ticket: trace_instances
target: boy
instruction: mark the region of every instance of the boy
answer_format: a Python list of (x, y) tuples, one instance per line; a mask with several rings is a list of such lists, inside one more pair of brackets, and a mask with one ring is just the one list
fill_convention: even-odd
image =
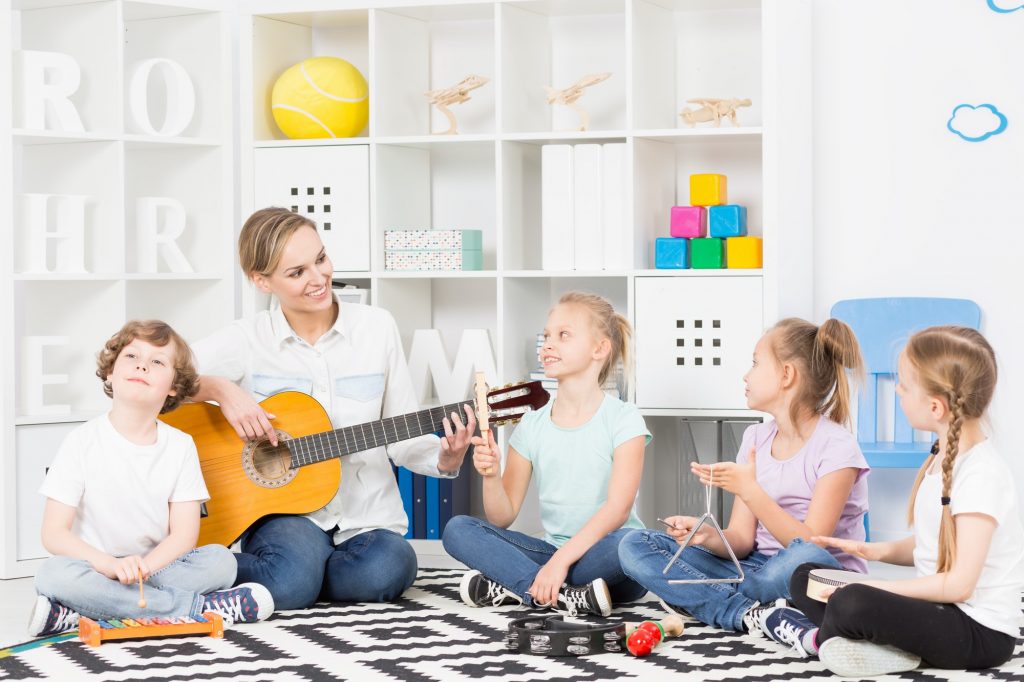
[[(113, 402), (110, 411), (79, 426), (65, 438), (39, 492), (47, 497), (42, 530), (43, 545), (53, 556), (42, 565), (36, 577), (37, 600), (28, 626), (31, 636), (48, 636), (77, 627), (79, 613), (94, 619), (153, 617), (194, 617), (206, 611), (218, 611), (228, 622), (251, 622), (269, 617), (274, 607), (271, 595), (262, 585), (247, 583), (231, 589), (238, 566), (229, 549), (215, 544), (197, 548), (201, 503), (209, 499), (192, 437), (157, 420), (158, 414), (172, 410), (198, 390), (198, 378), (189, 346), (167, 323), (154, 321), (130, 321), (107, 342), (97, 358), (97, 373)], [(139, 581), (147, 581), (144, 610), (140, 605)]]

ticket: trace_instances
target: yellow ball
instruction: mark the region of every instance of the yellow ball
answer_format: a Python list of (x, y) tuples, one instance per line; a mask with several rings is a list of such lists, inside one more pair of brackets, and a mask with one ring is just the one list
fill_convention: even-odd
[(369, 114), (368, 84), (362, 74), (350, 62), (334, 57), (318, 57), (308, 59), (287, 69), (277, 80), (272, 91), (272, 111), (274, 119), (283, 133), (293, 139), (352, 137), (358, 135), (366, 126)]

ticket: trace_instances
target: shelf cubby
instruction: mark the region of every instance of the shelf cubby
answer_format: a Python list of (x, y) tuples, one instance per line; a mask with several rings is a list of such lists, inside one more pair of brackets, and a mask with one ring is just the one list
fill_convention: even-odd
[(447, 118), (428, 102), (425, 92), (453, 87), (469, 75), (485, 76), (490, 82), (469, 92), (469, 101), (450, 106), (457, 121), (459, 134), (494, 134), (496, 129), (495, 5), (488, 3), (462, 5), (396, 8), (374, 12), (374, 68), (372, 88), (373, 106), (373, 134), (378, 137), (428, 135), (445, 131), (449, 128)]
[[(287, 139), (274, 122), (271, 105), (272, 89), (279, 76), (287, 69), (311, 57), (330, 56), (344, 59), (356, 67), (365, 78), (369, 79), (369, 22), (367, 10), (288, 13), (252, 16), (252, 27), (242, 29), (251, 31), (254, 49), (251, 62), (252, 84), (253, 129), (256, 140), (282, 140)], [(370, 109), (373, 116), (374, 95), (371, 89)], [(365, 137), (369, 131), (365, 129), (359, 137)]]
[(577, 0), (559, 1), (537, 0), (529, 2), (500, 4), (502, 97), (502, 132), (517, 133), (575, 131), (580, 128), (580, 116), (568, 106), (547, 104), (546, 86), (561, 90), (573, 85), (586, 75), (609, 73), (609, 79), (586, 89), (578, 104), (589, 113), (591, 131), (624, 130), (627, 124), (627, 87), (626, 4), (621, 0)]

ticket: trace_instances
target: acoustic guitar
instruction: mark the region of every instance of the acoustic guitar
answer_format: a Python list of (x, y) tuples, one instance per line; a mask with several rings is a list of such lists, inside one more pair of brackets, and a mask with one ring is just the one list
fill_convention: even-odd
[[(269, 514), (306, 514), (324, 507), (337, 493), (341, 477), (340, 457), (443, 430), (443, 419), (454, 412), (464, 416), (463, 405), (470, 405), (479, 414), (480, 408), (473, 399), (379, 420), (335, 429), (320, 402), (305, 393), (288, 391), (271, 396), (259, 404), (274, 416), (279, 445), (274, 448), (267, 439), (243, 442), (215, 404), (190, 402), (160, 417), (164, 422), (191, 435), (197, 447), (200, 464), (210, 496), (200, 522), (199, 545), (212, 544), (232, 545), (252, 523)], [(517, 421), (528, 411), (545, 406), (550, 396), (538, 380), (486, 391), (486, 409), (495, 425)]]

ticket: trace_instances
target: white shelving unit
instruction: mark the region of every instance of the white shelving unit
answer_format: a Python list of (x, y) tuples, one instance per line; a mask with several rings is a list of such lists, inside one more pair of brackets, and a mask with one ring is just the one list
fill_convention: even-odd
[[(253, 158), (261, 148), (365, 146), (368, 160), (368, 270), (338, 272), (336, 277), (371, 290), (371, 302), (395, 313), (407, 348), (415, 329), (438, 328), (453, 356), (464, 328), (488, 329), (502, 381), (519, 380), (534, 368), (534, 343), (549, 307), (565, 290), (584, 289), (604, 294), (635, 323), (638, 345), (679, 342), (658, 326), (668, 320), (689, 322), (697, 308), (685, 296), (714, 302), (723, 282), (745, 283), (753, 293), (721, 314), (752, 316), (763, 327), (786, 315), (811, 316), (810, 0), (520, 0), (425, 2), (414, 0), (242, 0), (241, 5), (213, 0), (10, 0), (0, 3), (0, 92), (11, 94), (0, 116), (0, 198), (0, 310), (11, 321), (0, 336), (0, 359), (12, 370), (0, 393), (2, 452), (0, 576), (31, 574), (42, 553), (37, 537), (42, 503), (35, 491), (63, 433), (107, 407), (93, 372), (94, 353), (127, 318), (161, 317), (194, 340), (236, 316), (234, 236), (240, 222), (262, 203), (254, 193)], [(611, 271), (544, 272), (540, 268), (541, 147), (546, 144), (626, 143), (630, 223), (621, 226), (634, 244), (632, 267)], [(668, 234), (669, 207), (688, 202), (687, 176), (696, 171), (728, 174), (730, 201), (747, 205), (751, 233), (765, 237), (763, 271), (654, 271), (653, 241)], [(278, 132), (270, 111), (270, 87), (283, 70), (308, 56), (337, 55), (357, 66), (370, 82), (371, 116), (366, 131), (345, 140), (287, 140)], [(642, 372), (630, 390), (654, 431), (641, 497), (641, 515), (646, 521), (677, 506), (677, 451), (682, 417), (750, 417), (748, 410), (702, 398), (700, 381), (736, 382), (735, 374), (687, 374), (685, 367), (651, 368), (679, 391), (652, 403)], [(89, 195), (85, 247), (86, 274), (29, 273), (20, 195), (27, 193)], [(30, 130), (21, 119), (12, 76), (17, 49), (70, 53), (82, 70), (82, 84), (72, 98), (86, 131)], [(134, 125), (126, 95), (133, 64), (148, 57), (167, 57), (183, 65), (196, 87), (196, 115), (177, 138), (147, 136)], [(485, 268), (481, 272), (397, 273), (383, 270), (383, 235), (386, 228), (427, 226), (482, 229)], [(136, 261), (135, 200), (144, 196), (170, 196), (185, 204), (189, 222), (179, 243), (194, 273), (140, 273)], [(68, 344), (45, 348), (45, 371), (69, 374), (69, 383), (45, 387), (45, 401), (70, 405), (68, 414), (26, 413), (20, 375), (23, 339), (31, 335), (68, 336)], [(751, 97), (754, 106), (739, 111), (742, 128), (685, 127), (676, 114), (691, 97)], [(472, 72), (491, 80), (455, 109), (460, 136), (434, 136), (446, 124), (423, 96), (424, 91), (453, 85)], [(574, 132), (576, 113), (546, 104), (543, 86), (566, 87), (588, 73), (612, 73), (580, 100), (592, 117), (589, 132)], [(517, 527), (531, 532), (540, 528), (535, 505), (524, 510)], [(243, 285), (242, 314), (263, 303)], [(663, 302), (637, 298), (653, 287), (665, 291)], [(439, 543), (424, 540), (417, 551), (436, 555)], [(159, 93), (149, 92), (151, 109), (164, 106)], [(241, 20), (235, 46), (230, 21)], [(718, 319), (705, 305), (699, 316)]]
[[(242, 217), (264, 205), (253, 191), (252, 156), (263, 147), (367, 145), (369, 153), (370, 270), (338, 273), (337, 277), (371, 290), (371, 302), (395, 313), (407, 351), (414, 329), (439, 328), (452, 359), (463, 328), (486, 328), (491, 334), (501, 381), (524, 379), (535, 366), (534, 343), (550, 306), (567, 289), (586, 289), (606, 296), (635, 323), (638, 344), (675, 341), (651, 338), (655, 316), (687, 316), (686, 301), (666, 297), (663, 311), (636, 296), (656, 281), (713, 300), (717, 283), (744, 281), (751, 296), (728, 314), (754, 316), (738, 345), (746, 359), (761, 328), (786, 315), (811, 316), (810, 165), (810, 2), (806, 0), (535, 0), (480, 2), (365, 2), (252, 0), (242, 4), (240, 39)], [(634, 256), (632, 268), (617, 271), (547, 272), (540, 270), (541, 147), (546, 143), (625, 142), (630, 160), (628, 198)], [(688, 203), (688, 176), (701, 171), (728, 174), (730, 202), (747, 205), (750, 233), (764, 237), (764, 270), (681, 271), (653, 270), (653, 239), (668, 235), (669, 207)], [(338, 140), (287, 140), (274, 125), (269, 104), (270, 88), (282, 70), (309, 56), (338, 56), (354, 63), (369, 80), (371, 122), (358, 137)], [(649, 451), (640, 515), (652, 523), (656, 511), (674, 510), (678, 493), (654, 482), (675, 476), (679, 417), (755, 417), (742, 406), (742, 390), (734, 367), (729, 377), (740, 403), (716, 404), (692, 392), (675, 404), (645, 404), (643, 377), (630, 393), (643, 407), (656, 441)], [(383, 233), (394, 227), (474, 228), (483, 230), (484, 267), (481, 272), (399, 273), (383, 270)], [(694, 97), (751, 97), (754, 106), (739, 111), (742, 128), (685, 127), (676, 114)], [(491, 80), (471, 94), (471, 101), (454, 107), (460, 135), (431, 136), (446, 126), (422, 95), (427, 90), (450, 86), (473, 72)], [(571, 109), (546, 105), (543, 86), (567, 87), (586, 74), (608, 71), (612, 77), (587, 91), (581, 101), (591, 116), (590, 131), (568, 132), (579, 123)], [(535, 508), (522, 514), (517, 526), (530, 532), (540, 527)], [(417, 551), (437, 554), (437, 543), (424, 541)], [(243, 308), (261, 304), (247, 289)], [(677, 381), (669, 371), (659, 381)]]
[[(0, 88), (10, 105), (0, 108), (0, 157), (7, 159), (0, 174), (0, 203), (3, 207), (0, 309), (8, 321), (0, 338), (0, 357), (10, 373), (0, 392), (0, 431), (3, 440), (0, 543), (0, 578), (30, 575), (45, 553), (38, 540), (43, 500), (36, 492), (61, 439), (71, 429), (110, 406), (95, 375), (95, 356), (107, 338), (130, 318), (164, 318), (190, 341), (199, 338), (234, 318), (236, 279), (234, 270), (235, 194), (231, 73), (233, 61), (231, 16), (214, 0), (139, 2), (132, 0), (70, 1), (64, 0), (17, 0), (0, 4)], [(10, 76), (19, 49), (68, 53), (81, 67), (81, 85), (70, 97), (82, 120), (85, 132), (28, 129), (20, 117), (20, 94)], [(70, 274), (51, 272), (31, 272), (27, 266), (28, 237), (23, 193), (86, 195), (84, 273)], [(167, 58), (183, 66), (192, 82), (197, 106), (189, 125), (176, 137), (146, 135), (129, 111), (129, 82), (136, 63), (150, 58)], [(144, 272), (137, 259), (136, 200), (142, 197), (166, 197), (182, 202), (186, 212), (186, 229), (176, 242), (194, 272), (173, 273), (160, 258), (157, 272)], [(68, 375), (68, 382), (44, 388), (44, 403), (69, 405), (68, 413), (41, 414), (27, 405), (21, 371), (25, 336), (66, 336), (66, 344), (44, 348), (44, 372)], [(161, 75), (152, 75), (146, 96), (154, 125), (160, 126), (167, 111)]]

